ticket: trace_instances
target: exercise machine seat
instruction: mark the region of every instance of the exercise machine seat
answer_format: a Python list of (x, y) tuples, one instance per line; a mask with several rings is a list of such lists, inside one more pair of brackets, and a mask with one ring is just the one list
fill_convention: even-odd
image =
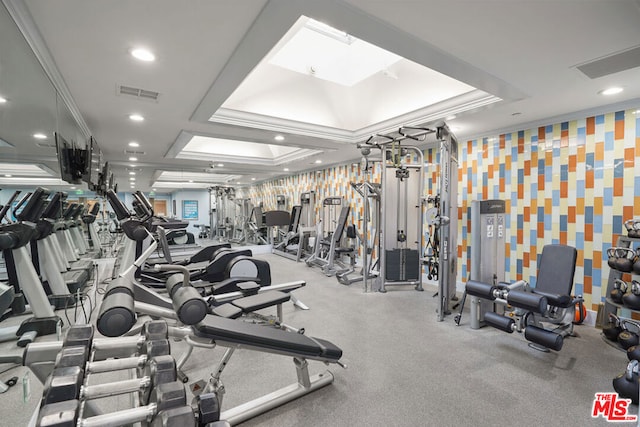
[(274, 305), (281, 304), (290, 300), (290, 295), (280, 291), (270, 291), (263, 293), (254, 295), (238, 299), (233, 301), (232, 304), (240, 308), (245, 313), (256, 311), (265, 308), (270, 307)]
[(545, 245), (540, 258), (536, 286), (532, 292), (547, 297), (549, 304), (556, 307), (567, 308), (571, 305), (572, 299), (571, 294), (573, 286), (577, 254), (577, 250), (572, 247), (564, 245)]

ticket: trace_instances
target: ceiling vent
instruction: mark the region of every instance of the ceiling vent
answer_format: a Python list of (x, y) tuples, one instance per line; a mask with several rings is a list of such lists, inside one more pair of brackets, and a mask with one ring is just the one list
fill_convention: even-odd
[(604, 57), (576, 66), (576, 68), (590, 78), (593, 79), (638, 67), (640, 67), (640, 45), (627, 50)]
[(41, 148), (54, 148), (55, 150), (56, 146), (55, 143), (45, 142), (36, 142), (35, 145)]
[(125, 148), (124, 152), (125, 154), (130, 155), (136, 155), (141, 156), (146, 154), (147, 153), (143, 151), (127, 150)]
[(153, 101), (157, 102), (160, 94), (158, 92), (122, 85), (118, 85), (117, 92), (119, 95), (123, 95), (145, 100)]

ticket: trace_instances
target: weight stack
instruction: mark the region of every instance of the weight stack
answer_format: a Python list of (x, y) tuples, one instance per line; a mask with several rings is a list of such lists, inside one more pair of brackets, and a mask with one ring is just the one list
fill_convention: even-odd
[(386, 265), (385, 274), (385, 280), (390, 281), (415, 281), (419, 280), (420, 269), (419, 256), (418, 250), (406, 248), (385, 250), (385, 261)]

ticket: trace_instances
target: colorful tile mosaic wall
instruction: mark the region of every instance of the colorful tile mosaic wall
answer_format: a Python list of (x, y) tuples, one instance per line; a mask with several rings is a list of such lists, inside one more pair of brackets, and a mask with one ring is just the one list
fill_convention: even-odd
[[(460, 141), (458, 179), (458, 281), (465, 281), (468, 273), (470, 250), (470, 205), (472, 200), (503, 199), (507, 202), (506, 280), (526, 280), (535, 285), (538, 257), (544, 244), (559, 243), (576, 246), (578, 254), (574, 293), (584, 295), (588, 307), (595, 310), (605, 295), (609, 269), (605, 258), (607, 249), (615, 244), (618, 235), (624, 233), (623, 221), (640, 215), (640, 114), (633, 110), (608, 113), (551, 125), (467, 141)], [(350, 164), (306, 173), (261, 184), (249, 189), (249, 197), (258, 201), (262, 200), (267, 208), (275, 207), (275, 194), (286, 194), (289, 198), (289, 206), (299, 199), (301, 192), (315, 190), (317, 195), (317, 210), (323, 197), (343, 194), (352, 208), (352, 222), (362, 215), (361, 200), (348, 183), (361, 180), (359, 166)], [(439, 157), (437, 150), (426, 150), (425, 155), (426, 170), (425, 194), (436, 194)], [(374, 179), (379, 181), (379, 171), (375, 171)]]

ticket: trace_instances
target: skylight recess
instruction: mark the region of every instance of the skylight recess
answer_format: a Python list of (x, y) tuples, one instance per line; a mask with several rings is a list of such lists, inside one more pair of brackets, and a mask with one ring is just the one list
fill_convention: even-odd
[(356, 38), (310, 18), (301, 29), (270, 59), (268, 63), (293, 71), (336, 83), (345, 86), (350, 87), (377, 73), (385, 70), (403, 58), (364, 41)]

